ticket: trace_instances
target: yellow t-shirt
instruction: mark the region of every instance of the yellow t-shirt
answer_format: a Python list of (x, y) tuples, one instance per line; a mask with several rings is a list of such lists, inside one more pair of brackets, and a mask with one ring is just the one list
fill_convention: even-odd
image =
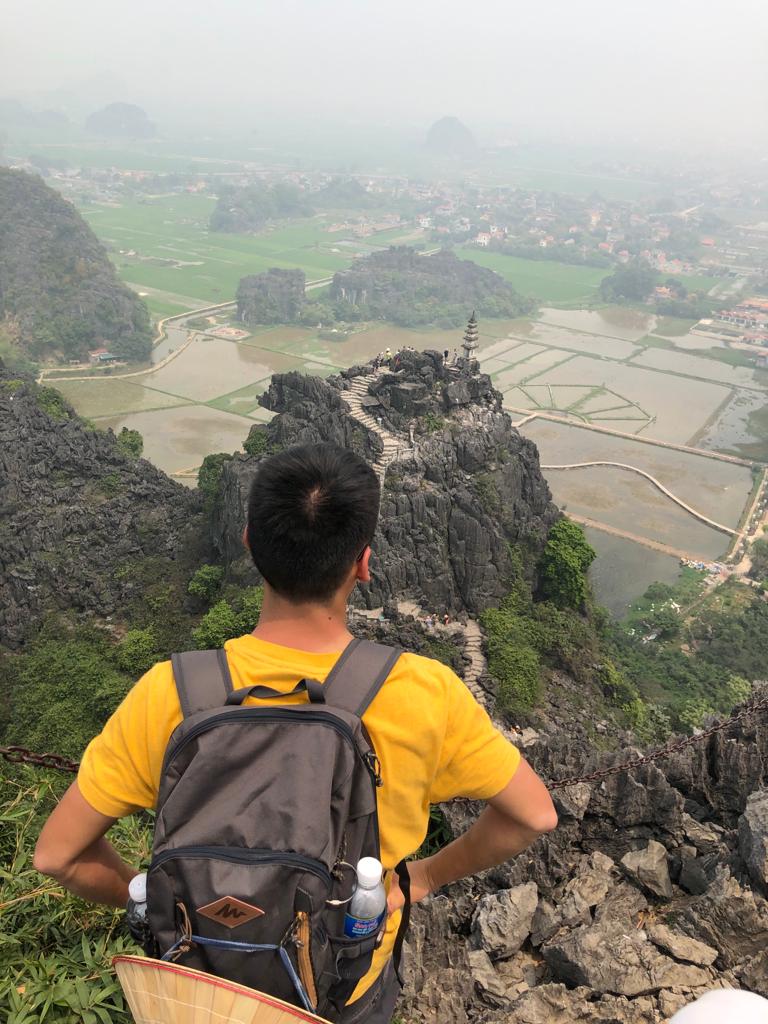
[[(427, 833), (429, 805), (457, 797), (488, 799), (502, 790), (517, 770), (520, 753), (498, 730), (464, 684), (450, 669), (435, 660), (408, 653), (402, 655), (363, 718), (379, 759), (384, 785), (377, 791), (382, 863), (388, 871), (419, 848)], [(86, 750), (79, 770), (78, 785), (86, 801), (101, 814), (117, 818), (156, 804), (163, 758), (170, 735), (183, 718), (169, 661), (156, 664), (138, 682)], [(247, 634), (225, 644), (234, 689), (263, 683), (287, 692), (303, 677), (324, 681), (340, 653), (313, 653), (268, 643)], [(378, 976), (391, 954), (400, 914), (390, 917), (384, 939), (374, 956), (372, 967), (352, 995), (357, 1000)], [(262, 703), (249, 697), (247, 704)], [(302, 701), (303, 695), (288, 700)]]

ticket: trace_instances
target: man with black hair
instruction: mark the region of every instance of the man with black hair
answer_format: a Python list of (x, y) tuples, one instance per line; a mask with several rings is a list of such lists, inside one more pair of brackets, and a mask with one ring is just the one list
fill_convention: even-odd
[[(407, 653), (402, 655), (363, 717), (379, 760), (385, 785), (377, 792), (382, 862), (390, 878), (387, 930), (369, 971), (357, 987), (341, 1019), (344, 1024), (384, 1024), (389, 1020), (399, 991), (390, 960), (403, 898), (392, 869), (421, 846), (427, 831), (430, 805), (463, 796), (487, 802), (472, 828), (432, 856), (408, 862), (412, 898), (417, 902), (449, 883), (505, 862), (556, 825), (556, 813), (546, 788), (520, 754), (496, 728), (464, 684), (449, 668), (434, 660)], [(370, 581), (369, 561), (378, 515), (380, 492), (376, 473), (352, 451), (326, 444), (291, 448), (261, 462), (250, 494), (244, 540), (265, 583), (261, 618), (252, 633), (226, 642), (225, 649), (235, 688), (266, 684), (287, 694), (302, 677), (323, 681), (352, 637), (347, 627), (347, 601), (356, 584)], [(134, 687), (84, 754), (79, 775), (47, 822), (36, 847), (34, 866), (86, 899), (121, 907), (126, 905), (128, 882), (137, 871), (124, 863), (104, 837), (116, 819), (156, 804), (165, 746), (182, 717), (170, 662), (156, 664)]]

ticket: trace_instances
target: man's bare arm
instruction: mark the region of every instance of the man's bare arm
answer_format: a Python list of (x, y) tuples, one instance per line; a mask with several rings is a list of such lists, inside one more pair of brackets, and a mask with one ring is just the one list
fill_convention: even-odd
[(91, 901), (124, 908), (128, 899), (128, 882), (138, 872), (124, 863), (104, 836), (116, 819), (101, 814), (88, 804), (74, 781), (47, 821), (37, 842), (33, 864), (38, 871), (52, 877), (78, 896)]
[[(557, 824), (557, 814), (546, 786), (523, 758), (516, 772), (505, 788), (489, 801), (472, 826), (462, 835), (432, 856), (408, 864), (414, 903), (445, 885), (503, 863), (527, 848), (541, 835), (554, 829)], [(403, 905), (403, 898), (395, 879), (393, 879), (389, 902), (389, 913)]]

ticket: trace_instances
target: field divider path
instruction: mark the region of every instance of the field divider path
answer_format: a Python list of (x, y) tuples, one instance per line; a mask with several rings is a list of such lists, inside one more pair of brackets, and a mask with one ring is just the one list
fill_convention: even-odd
[(541, 470), (572, 470), (595, 467), (609, 467), (621, 469), (638, 474), (647, 480), (663, 494), (690, 515), (707, 525), (719, 531), (733, 536), (738, 535), (739, 531), (713, 520), (701, 512), (693, 508), (667, 488), (656, 478), (644, 470), (632, 465), (612, 461), (600, 460), (568, 464), (552, 465), (541, 465)]
[(718, 452), (642, 436), (599, 426), (593, 423), (584, 423), (567, 420), (560, 416), (549, 413), (541, 409), (533, 411), (505, 404), (504, 409), (509, 412), (516, 413), (529, 418), (539, 418), (581, 429), (597, 432), (667, 449), (696, 455), (718, 461), (722, 461), (751, 468), (755, 463), (751, 460)]
[(650, 549), (673, 557), (679, 560), (698, 562), (708, 561), (699, 555), (673, 547), (662, 542), (653, 540), (589, 518), (567, 510), (563, 513), (568, 518), (579, 524), (622, 539), (628, 540)]

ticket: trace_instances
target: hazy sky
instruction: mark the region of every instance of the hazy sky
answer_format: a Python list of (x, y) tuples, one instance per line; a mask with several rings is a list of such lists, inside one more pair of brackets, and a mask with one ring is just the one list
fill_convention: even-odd
[(679, 138), (750, 139), (765, 143), (768, 131), (768, 0), (406, 0), (121, 0), (2, 0), (0, 7), (0, 95), (18, 95), (74, 87), (94, 76), (114, 76), (112, 86), (94, 87), (94, 100), (123, 99), (141, 103), (158, 122), (175, 105), (190, 115), (233, 104), (259, 114), (315, 110), (322, 116), (361, 115), (411, 126), (451, 112), (488, 135), (493, 123), (563, 137), (637, 138), (641, 142)]

